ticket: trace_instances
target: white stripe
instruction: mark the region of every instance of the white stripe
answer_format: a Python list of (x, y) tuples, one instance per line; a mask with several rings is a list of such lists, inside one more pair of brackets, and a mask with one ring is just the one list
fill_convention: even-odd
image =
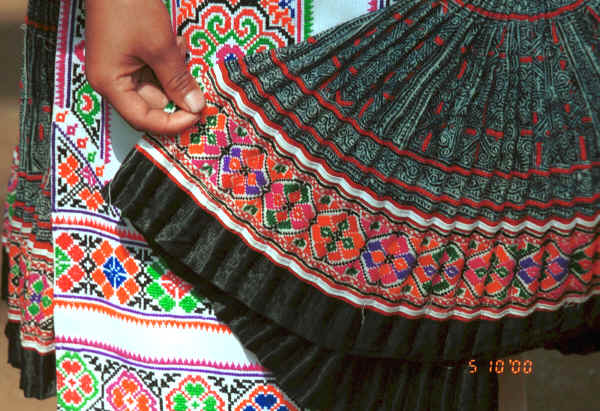
[[(100, 341), (105, 344), (117, 347), (121, 350), (138, 355), (154, 359), (176, 359), (180, 360), (220, 362), (239, 365), (252, 364), (259, 364), (255, 356), (244, 350), (241, 344), (233, 334), (216, 331), (200, 327), (186, 327), (182, 325), (171, 325), (158, 319), (158, 325), (151, 326), (143, 322), (138, 323), (119, 318), (103, 312), (90, 309), (86, 307), (68, 306), (69, 298), (61, 298), (66, 304), (55, 304), (55, 317), (56, 327), (64, 337), (81, 338), (91, 341)], [(167, 319), (176, 323), (176, 319)]]
[(424, 218), (413, 211), (399, 208), (388, 200), (378, 200), (362, 190), (357, 189), (349, 185), (343, 178), (331, 175), (322, 165), (307, 158), (300, 149), (288, 143), (279, 132), (266, 124), (260, 114), (245, 104), (240, 94), (228, 86), (224, 80), (219, 65), (216, 65), (213, 72), (217, 83), (220, 89), (234, 99), (238, 108), (247, 115), (253, 118), (263, 133), (273, 137), (278, 147), (291, 156), (297, 159), (305, 169), (315, 172), (329, 183), (340, 188), (351, 197), (360, 199), (362, 204), (374, 211), (378, 209), (384, 209), (399, 218), (405, 218), (422, 227), (436, 227), (447, 232), (455, 230), (470, 232), (476, 229), (490, 234), (494, 234), (503, 231), (515, 234), (528, 229), (543, 233), (553, 228), (563, 231), (570, 231), (578, 225), (582, 227), (595, 228), (600, 222), (600, 214), (590, 221), (585, 220), (578, 217), (568, 223), (552, 220), (543, 225), (527, 221), (516, 224), (504, 221), (493, 226), (479, 220), (472, 223), (456, 222), (448, 223), (436, 217)]
[(361, 297), (346, 291), (333, 288), (320, 277), (308, 271), (294, 260), (280, 253), (271, 246), (258, 240), (248, 228), (237, 223), (220, 207), (209, 199), (200, 188), (185, 177), (160, 150), (153, 147), (145, 138), (137, 145), (143, 150), (157, 163), (165, 170), (171, 179), (176, 181), (186, 189), (207, 210), (215, 215), (223, 224), (245, 240), (252, 248), (268, 256), (278, 264), (283, 266), (320, 290), (327, 295), (351, 301), (354, 305), (370, 308), (392, 314), (405, 314), (411, 316), (425, 316), (438, 319), (445, 319), (451, 317), (456, 317), (466, 319), (473, 319), (483, 316), (496, 319), (509, 315), (524, 317), (539, 309), (544, 310), (556, 310), (568, 303), (580, 303), (589, 299), (592, 295), (600, 294), (600, 287), (591, 291), (589, 295), (569, 297), (557, 304), (538, 303), (524, 311), (510, 306), (498, 313), (490, 309), (483, 308), (472, 313), (463, 312), (461, 307), (456, 307), (447, 312), (441, 313), (427, 306), (417, 309), (402, 305), (387, 305), (367, 297)]

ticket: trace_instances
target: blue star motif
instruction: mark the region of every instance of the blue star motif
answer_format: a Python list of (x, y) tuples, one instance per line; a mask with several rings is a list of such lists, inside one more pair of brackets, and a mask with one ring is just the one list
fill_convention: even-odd
[(115, 289), (119, 288), (122, 283), (127, 279), (127, 274), (123, 267), (117, 258), (112, 255), (106, 262), (103, 266), (103, 271), (111, 285)]

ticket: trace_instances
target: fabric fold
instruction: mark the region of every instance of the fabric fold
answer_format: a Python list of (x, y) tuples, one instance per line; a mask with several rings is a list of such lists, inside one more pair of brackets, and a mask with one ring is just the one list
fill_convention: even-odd
[[(582, 55), (587, 45), (597, 43), (598, 22), (589, 19), (589, 9), (599, 5), (558, 0), (551, 2), (452, 2), (445, 6), (422, 1), (403, 2), (356, 19), (293, 46), (226, 61), (204, 75), (194, 71), (205, 91), (208, 104), (198, 125), (176, 137), (146, 136), (129, 156), (103, 194), (178, 274), (214, 300), (216, 313), (274, 375), (287, 392), (305, 407), (332, 409), (454, 409), (481, 409), (478, 398), (495, 408), (495, 375), (484, 372), (469, 374), (468, 362), (498, 358), (545, 345), (588, 352), (598, 347), (586, 341), (600, 329), (600, 185), (600, 153), (595, 143), (597, 108), (585, 102), (600, 91), (596, 85), (579, 86), (577, 78), (598, 76), (597, 68)], [(583, 26), (577, 37), (569, 29)]]

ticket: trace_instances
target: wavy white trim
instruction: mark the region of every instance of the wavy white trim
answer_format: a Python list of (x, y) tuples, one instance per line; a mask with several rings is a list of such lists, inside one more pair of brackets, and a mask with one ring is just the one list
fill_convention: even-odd
[(155, 148), (151, 143), (144, 139), (138, 144), (137, 148), (148, 156), (164, 170), (168, 173), (168, 177), (186, 190), (209, 212), (216, 216), (226, 227), (239, 236), (253, 249), (266, 255), (277, 264), (285, 267), (297, 275), (304, 281), (312, 285), (325, 294), (335, 298), (344, 300), (356, 306), (368, 308), (387, 314), (398, 315), (406, 315), (412, 317), (420, 317), (424, 316), (436, 319), (460, 318), (466, 320), (477, 319), (483, 317), (494, 319), (499, 319), (508, 315), (523, 317), (527, 316), (537, 310), (555, 311), (567, 304), (584, 302), (593, 296), (600, 293), (600, 287), (593, 290), (587, 295), (566, 297), (559, 303), (553, 304), (540, 302), (527, 309), (520, 309), (516, 307), (508, 307), (498, 312), (492, 308), (483, 308), (470, 312), (472, 310), (457, 307), (445, 312), (440, 312), (427, 306), (417, 309), (403, 305), (395, 305), (385, 304), (372, 298), (359, 296), (346, 290), (333, 287), (320, 277), (308, 271), (293, 259), (282, 254), (268, 244), (261, 241), (246, 227), (237, 223), (217, 204), (205, 195), (203, 191), (180, 171), (163, 152)]
[(301, 150), (287, 142), (278, 130), (274, 129), (265, 123), (263, 118), (258, 112), (247, 106), (238, 92), (227, 85), (220, 70), (220, 66), (216, 65), (213, 71), (214, 77), (220, 90), (233, 99), (240, 110), (254, 120), (263, 133), (273, 137), (278, 147), (286, 153), (299, 161), (305, 170), (315, 172), (331, 184), (343, 190), (348, 196), (361, 200), (362, 204), (374, 211), (378, 209), (384, 209), (399, 218), (405, 218), (410, 220), (420, 227), (436, 227), (447, 232), (455, 230), (470, 232), (476, 229), (491, 234), (506, 231), (514, 234), (528, 229), (543, 233), (553, 228), (563, 231), (568, 231), (578, 226), (589, 228), (595, 228), (600, 222), (600, 214), (590, 221), (585, 220), (578, 217), (567, 223), (552, 220), (543, 225), (528, 221), (515, 224), (504, 221), (494, 226), (481, 221), (477, 221), (473, 223), (466, 223), (458, 221), (448, 223), (436, 217), (424, 218), (413, 211), (400, 208), (388, 200), (378, 200), (366, 192), (350, 186), (343, 178), (332, 175), (320, 164), (307, 158)]

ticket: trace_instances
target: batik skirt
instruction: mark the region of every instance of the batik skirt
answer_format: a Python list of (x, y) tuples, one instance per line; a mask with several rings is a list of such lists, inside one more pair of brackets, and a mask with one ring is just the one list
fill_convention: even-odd
[(303, 406), (319, 409), (491, 409), (495, 377), (481, 366), (489, 360), (541, 346), (560, 344), (577, 351), (597, 349), (600, 323), (600, 19), (600, 1), (569, 0), (441, 2), (409, 0), (353, 20), (293, 46), (227, 59), (207, 72), (194, 56), (204, 45), (201, 32), (193, 26), (194, 12), (184, 11), (177, 31), (187, 39), (192, 55), (189, 66), (205, 89), (208, 102), (199, 125), (176, 137), (146, 136), (128, 157), (104, 193), (174, 271), (212, 299), (216, 314), (273, 374), (283, 390)]
[(3, 247), (3, 264), (2, 281), (8, 304), (8, 322), (5, 331), (9, 344), (8, 360), (11, 365), (21, 369), (20, 386), (26, 397), (46, 398), (56, 393), (53, 308), (53, 264), (50, 185), (51, 181), (50, 148), (54, 79), (54, 64), (59, 6), (59, 1), (30, 0), (26, 18), (21, 79), (19, 139), (14, 153), (7, 198), (5, 204), (5, 215), (2, 239)]

